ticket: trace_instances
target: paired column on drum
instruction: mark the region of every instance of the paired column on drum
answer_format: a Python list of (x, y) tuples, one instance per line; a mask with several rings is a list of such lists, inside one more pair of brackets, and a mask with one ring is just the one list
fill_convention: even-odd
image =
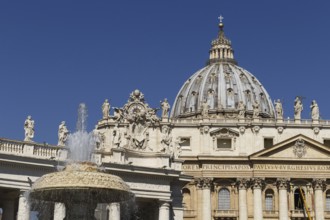
[(263, 213), (262, 206), (263, 208), (262, 201), (262, 189), (264, 185), (264, 180), (260, 178), (255, 178), (251, 180), (253, 192), (254, 198), (254, 220), (262, 220), (263, 218)]
[(30, 218), (30, 210), (28, 202), (25, 196), (25, 191), (20, 191), (19, 198), (18, 211), (17, 216), (17, 220), (25, 220)]
[(324, 207), (323, 194), (323, 190), (325, 186), (325, 179), (314, 179), (313, 182), (314, 192), (315, 210), (315, 219), (318, 220), (324, 220)]
[(237, 185), (239, 193), (239, 220), (246, 220), (248, 219), (247, 202), (247, 189), (249, 184), (249, 180), (245, 178), (242, 178), (237, 180)]
[(201, 190), (201, 194), (202, 199), (200, 200), (201, 202), (201, 203), (197, 205), (202, 208), (200, 210), (202, 214), (201, 217), (204, 220), (210, 220), (212, 219), (211, 208), (211, 190), (213, 178), (199, 178), (195, 180), (196, 186), (197, 184), (197, 189)]
[(288, 193), (289, 179), (285, 178), (280, 178), (276, 181), (279, 192), (279, 220), (287, 220), (289, 219), (288, 212)]

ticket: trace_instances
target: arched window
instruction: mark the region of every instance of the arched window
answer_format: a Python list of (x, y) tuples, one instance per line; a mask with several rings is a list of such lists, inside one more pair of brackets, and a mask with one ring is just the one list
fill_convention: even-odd
[(183, 197), (183, 203), (184, 209), (189, 210), (191, 210), (191, 199), (190, 190), (186, 188), (185, 187), (182, 191)]
[(218, 210), (229, 210), (230, 208), (230, 191), (228, 189), (224, 188), (220, 189), (220, 190), (218, 194)]
[(265, 192), (265, 210), (268, 211), (273, 211), (274, 209), (274, 191), (271, 189), (267, 189)]
[(329, 213), (330, 209), (330, 190), (327, 190), (326, 193), (326, 211), (328, 211)]
[[(304, 204), (303, 199), (301, 195), (300, 190), (298, 187), (294, 192), (294, 204), (295, 210), (303, 210), (304, 208)], [(303, 189), (302, 191), (305, 196), (305, 193)]]

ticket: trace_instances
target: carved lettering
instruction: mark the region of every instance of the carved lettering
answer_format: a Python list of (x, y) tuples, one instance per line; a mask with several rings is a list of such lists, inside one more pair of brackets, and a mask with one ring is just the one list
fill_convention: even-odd
[(203, 164), (203, 170), (250, 170), (250, 166), (248, 165), (239, 165), (223, 164)]
[(255, 170), (279, 170), (296, 171), (330, 171), (330, 165), (287, 165), (269, 164), (255, 164), (254, 167)]

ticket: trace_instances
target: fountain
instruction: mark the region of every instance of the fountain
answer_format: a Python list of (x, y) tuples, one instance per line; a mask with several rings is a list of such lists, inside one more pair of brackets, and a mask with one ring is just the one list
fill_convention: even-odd
[(120, 177), (102, 172), (95, 163), (88, 161), (91, 155), (95, 143), (93, 143), (93, 135), (86, 132), (86, 124), (87, 112), (85, 104), (80, 104), (78, 112), (77, 132), (69, 136), (68, 145), (70, 152), (71, 161), (65, 167), (62, 171), (47, 174), (38, 179), (33, 185), (30, 194), (30, 198), (34, 201), (56, 202), (63, 203), (66, 209), (66, 215), (65, 220), (95, 220), (94, 214), (97, 203), (109, 203), (125, 201), (130, 199), (133, 196), (128, 186)]

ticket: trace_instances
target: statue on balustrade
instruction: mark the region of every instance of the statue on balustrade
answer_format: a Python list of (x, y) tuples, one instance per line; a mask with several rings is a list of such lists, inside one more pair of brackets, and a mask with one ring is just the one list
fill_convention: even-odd
[(246, 105), (242, 102), (244, 101), (240, 101), (238, 104), (238, 108), (237, 106), (239, 112), (238, 113), (238, 119), (244, 119), (245, 117)]
[(169, 116), (169, 112), (170, 106), (167, 99), (165, 97), (164, 101), (161, 102), (162, 114), (162, 118), (168, 118)]
[(302, 102), (301, 97), (297, 96), (295, 99), (294, 106), (294, 119), (296, 120), (300, 120), (301, 118), (301, 113), (303, 110), (303, 106)]
[(202, 112), (201, 113), (203, 118), (208, 118), (209, 116), (209, 106), (207, 102), (207, 100), (205, 100), (202, 104)]
[(319, 112), (319, 108), (317, 102), (314, 100), (313, 99), (311, 106), (310, 105), (311, 112), (311, 116), (312, 120), (319, 120), (320, 116)]
[(105, 100), (102, 106), (102, 111), (103, 119), (107, 119), (111, 116), (109, 115), (110, 109), (110, 102), (109, 104), (108, 99), (105, 99)]
[(278, 99), (273, 103), (275, 104), (275, 108), (276, 114), (277, 119), (283, 119), (283, 107), (281, 102), (280, 99)]
[(32, 141), (32, 140), (34, 136), (34, 121), (31, 116), (30, 117), (29, 115), (25, 121), (24, 125), (25, 135), (24, 141)]
[(62, 121), (60, 125), (59, 124), (58, 135), (58, 146), (65, 146), (65, 144), (67, 140), (69, 132), (66, 126), (65, 121)]

